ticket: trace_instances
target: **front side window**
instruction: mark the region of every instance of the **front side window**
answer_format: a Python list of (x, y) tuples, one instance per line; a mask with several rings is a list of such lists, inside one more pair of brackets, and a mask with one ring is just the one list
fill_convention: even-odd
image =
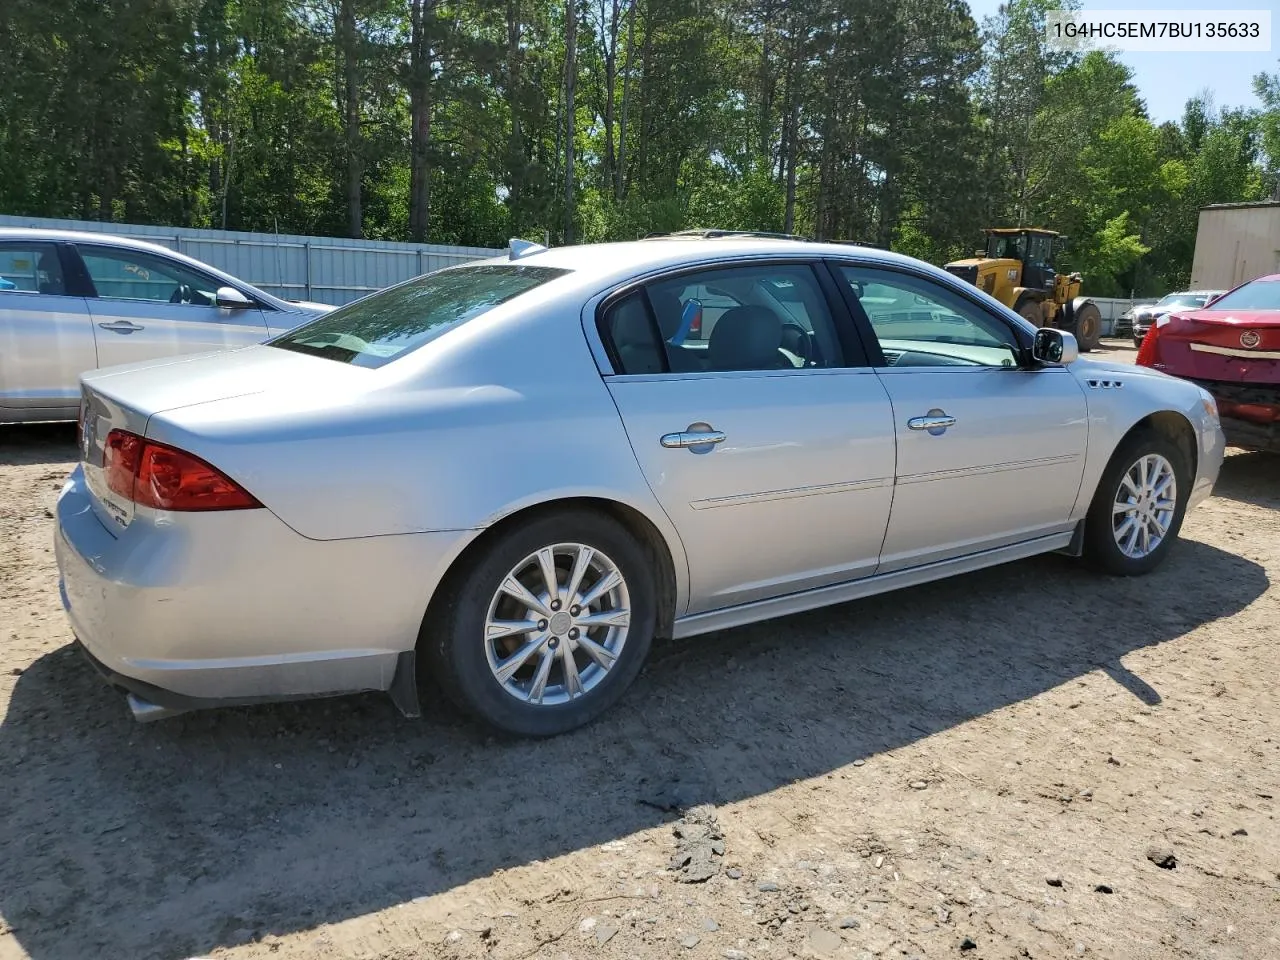
[(168, 260), (140, 251), (80, 245), (79, 252), (99, 298), (208, 306), (216, 305), (217, 280), (177, 262)]
[(1009, 326), (956, 293), (929, 279), (912, 274), (867, 267), (841, 265), (836, 272), (850, 288), (866, 316), (883, 352), (887, 366), (982, 366), (1015, 367), (1019, 353), (1017, 341)]
[(800, 263), (773, 263), (711, 269), (658, 280), (611, 306), (604, 318), (601, 330), (622, 373), (694, 373), (785, 370), (844, 366), (844, 359), (829, 309), (811, 265)]
[(528, 265), (498, 264), (445, 269), (411, 280), (355, 301), (270, 341), (268, 345), (364, 367), (377, 368), (425, 344), (448, 329), (476, 317), (570, 271), (562, 269)]
[(22, 242), (0, 244), (0, 292), (15, 292), (52, 295), (65, 295), (66, 291), (64, 276), (56, 249), (50, 244)]

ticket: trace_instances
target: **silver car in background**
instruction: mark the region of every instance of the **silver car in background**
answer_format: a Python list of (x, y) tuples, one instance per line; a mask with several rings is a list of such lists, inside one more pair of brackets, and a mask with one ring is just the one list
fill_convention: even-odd
[(94, 368), (257, 343), (332, 309), (328, 305), (286, 302), (198, 261), (158, 245), (106, 234), (0, 227), (0, 423), (76, 419), (80, 398), (79, 375)]
[(420, 664), (468, 712), (499, 729), (523, 735), (552, 735), (586, 723), (615, 702), (639, 672), (654, 637), (689, 637), (1055, 551), (1082, 556), (1100, 570), (1128, 576), (1152, 571), (1172, 549), (1185, 511), (1210, 494), (1225, 447), (1213, 397), (1193, 384), (1144, 368), (1079, 359), (1071, 334), (1033, 326), (979, 290), (912, 258), (864, 247), (754, 238), (656, 240), (547, 250), (514, 243), (509, 257), (452, 267), (383, 290), (259, 346), (103, 370), (83, 377), (81, 459), (58, 498), (56, 548), (64, 606), (85, 652), (143, 720), (203, 707), (380, 689), (413, 716)]
[(1148, 331), (1157, 318), (1177, 309), (1191, 310), (1204, 308), (1208, 302), (1222, 295), (1226, 291), (1218, 290), (1203, 290), (1169, 293), (1154, 304), (1143, 304), (1133, 307), (1123, 319), (1130, 319), (1132, 327), (1132, 338), (1135, 346), (1140, 346)]

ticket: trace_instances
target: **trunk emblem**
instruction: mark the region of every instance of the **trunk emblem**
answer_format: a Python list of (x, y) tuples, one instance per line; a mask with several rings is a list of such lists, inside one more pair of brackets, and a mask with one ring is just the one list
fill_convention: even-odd
[(1260, 334), (1255, 330), (1249, 330), (1242, 333), (1240, 337), (1240, 345), (1245, 348), (1250, 349), (1257, 347), (1261, 340)]

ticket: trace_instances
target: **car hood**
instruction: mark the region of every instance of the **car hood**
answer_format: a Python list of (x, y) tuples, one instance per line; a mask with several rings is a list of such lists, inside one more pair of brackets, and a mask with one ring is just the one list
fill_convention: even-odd
[(321, 315), (326, 314), (336, 309), (335, 305), (309, 301), (288, 301), (289, 305), (300, 312), (317, 315)]

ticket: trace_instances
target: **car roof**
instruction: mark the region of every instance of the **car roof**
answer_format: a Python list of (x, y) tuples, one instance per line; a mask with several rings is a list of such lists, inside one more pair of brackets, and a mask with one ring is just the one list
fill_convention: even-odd
[[(812, 241), (737, 236), (696, 239), (659, 237), (643, 240), (556, 247), (528, 252), (513, 259), (505, 256), (487, 261), (537, 265), (579, 271), (597, 278), (638, 276), (666, 268), (774, 256), (785, 258), (814, 259), (856, 256), (860, 261), (893, 266), (922, 267), (921, 261), (876, 247)], [(943, 270), (932, 268), (948, 277)]]

